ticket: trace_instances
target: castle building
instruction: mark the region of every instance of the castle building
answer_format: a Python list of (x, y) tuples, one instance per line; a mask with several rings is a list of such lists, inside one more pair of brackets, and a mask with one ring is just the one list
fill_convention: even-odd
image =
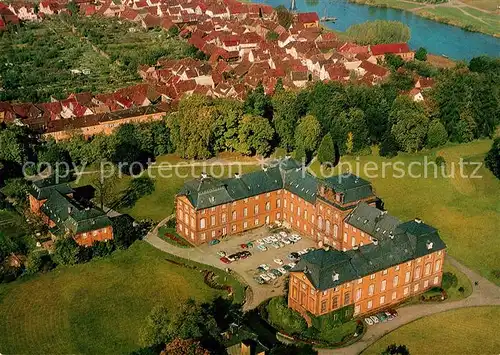
[(409, 297), (441, 284), (443, 264), (446, 246), (435, 229), (419, 220), (403, 222), (376, 207), (379, 200), (369, 182), (352, 174), (341, 175), (323, 179), (315, 178), (294, 160), (284, 159), (275, 166), (258, 171), (225, 179), (217, 179), (206, 175), (186, 183), (176, 198), (176, 210), (177, 232), (192, 243), (198, 245), (221, 237), (239, 233), (278, 221), (284, 225), (315, 241), (321, 248), (303, 255), (296, 267), (290, 271), (288, 305), (308, 319), (308, 313), (319, 316), (347, 306), (352, 306), (356, 316), (398, 303)]
[(52, 176), (48, 178), (34, 181), (29, 190), (29, 201), (31, 211), (41, 217), (44, 222), (48, 225), (50, 233), (56, 237), (60, 236), (71, 235), (79, 245), (90, 246), (96, 241), (104, 241), (113, 239), (113, 230), (111, 221), (102, 210), (97, 208), (89, 203), (86, 204), (73, 198), (73, 190), (68, 183), (56, 181)]

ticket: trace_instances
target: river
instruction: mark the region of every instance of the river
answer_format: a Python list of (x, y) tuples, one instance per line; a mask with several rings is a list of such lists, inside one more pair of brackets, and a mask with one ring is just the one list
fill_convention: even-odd
[[(452, 59), (461, 60), (469, 60), (474, 57), (482, 55), (500, 56), (500, 39), (489, 35), (466, 31), (458, 27), (437, 22), (415, 15), (408, 11), (386, 8), (382, 8), (350, 3), (343, 0), (323, 0), (318, 2), (312, 1), (297, 0), (296, 6), (299, 12), (316, 11), (321, 17), (325, 14), (338, 18), (335, 23), (327, 22), (326, 26), (335, 30), (344, 31), (351, 25), (378, 19), (399, 21), (408, 25), (411, 31), (411, 37), (409, 44), (413, 50), (423, 46), (431, 53), (439, 55), (445, 55)], [(288, 9), (290, 4), (289, 0), (253, 0), (257, 2), (265, 3), (274, 7), (282, 4)]]

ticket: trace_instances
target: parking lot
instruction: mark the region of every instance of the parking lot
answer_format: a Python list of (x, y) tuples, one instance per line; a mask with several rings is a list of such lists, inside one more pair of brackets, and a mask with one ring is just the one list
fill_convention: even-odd
[[(210, 255), (210, 259), (216, 258), (220, 260), (222, 251), (228, 256), (245, 250), (251, 252), (250, 256), (226, 264), (219, 260), (220, 268), (226, 267), (237, 272), (245, 278), (255, 292), (260, 292), (267, 293), (269, 298), (281, 293), (283, 289), (285, 276), (289, 272), (283, 268), (288, 269), (293, 265), (284, 266), (292, 262), (288, 257), (290, 253), (294, 252), (303, 251), (308, 248), (316, 248), (315, 242), (308, 238), (299, 235), (300, 240), (296, 241), (295, 243), (290, 241), (289, 236), (298, 234), (293, 232), (281, 233), (284, 229), (270, 231), (266, 226), (258, 229), (246, 232), (239, 235), (229, 236), (223, 239), (219, 244), (213, 245), (203, 245), (200, 248), (204, 253)], [(275, 242), (265, 243), (263, 239), (274, 235)], [(263, 274), (268, 275), (264, 282), (255, 280)], [(258, 270), (259, 265), (268, 265), (268, 271)], [(257, 245), (264, 245), (267, 250), (260, 250)], [(275, 259), (283, 260), (283, 264), (276, 263)], [(242, 248), (242, 244), (250, 246), (247, 248)], [(280, 268), (281, 272), (275, 272)], [(265, 296), (259, 294), (259, 298)], [(268, 274), (271, 273), (274, 277)]]

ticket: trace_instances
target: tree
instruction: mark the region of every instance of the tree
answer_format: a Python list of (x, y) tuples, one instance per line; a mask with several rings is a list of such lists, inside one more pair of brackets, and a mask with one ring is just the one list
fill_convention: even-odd
[(302, 145), (306, 152), (312, 152), (316, 149), (321, 132), (321, 126), (318, 120), (312, 115), (303, 116), (299, 121), (295, 131), (295, 143), (296, 147)]
[(210, 98), (200, 95), (195, 94), (184, 98), (180, 101), (178, 109), (176, 113), (170, 115), (167, 119), (167, 123), (171, 131), (171, 139), (175, 147), (176, 152), (180, 154), (181, 157), (191, 159), (205, 159), (213, 156), (213, 129), (216, 117), (214, 105)]
[(392, 54), (388, 53), (390, 54), (385, 54), (384, 59), (385, 64), (394, 71), (403, 66), (405, 62), (404, 61), (400, 56)]
[(287, 355), (291, 354), (302, 355), (317, 355), (318, 353), (313, 347), (313, 346), (308, 344), (306, 345), (287, 344), (279, 343), (270, 350), (270, 355)]
[(11, 124), (4, 127), (0, 126), (0, 161), (6, 161), (15, 163), (21, 165), (33, 158), (33, 143), (31, 139), (33, 135), (27, 127)]
[(0, 231), (0, 262), (4, 260), (7, 256), (13, 253), (16, 253), (23, 249), (19, 242), (15, 239), (11, 237)]
[(470, 108), (466, 108), (460, 113), (459, 120), (455, 126), (455, 137), (457, 141), (461, 143), (466, 142), (470, 142), (475, 138), (476, 134), (476, 130), (477, 126), (473, 116), (472, 110)]
[(490, 149), (485, 158), (485, 165), (499, 180), (500, 178), (500, 138), (496, 138), (493, 142), (491, 149)]
[(334, 144), (337, 148), (341, 156), (347, 153), (348, 126), (348, 115), (346, 111), (343, 111), (340, 115), (333, 120), (330, 131)]
[(197, 341), (190, 339), (185, 339), (176, 338), (169, 342), (166, 346), (164, 350), (159, 355), (210, 355), (209, 351), (203, 348), (199, 341)]
[(397, 142), (390, 130), (386, 132), (386, 133), (382, 139), (380, 146), (379, 155), (387, 158), (391, 158), (397, 155), (399, 150), (399, 147)]
[(443, 124), (439, 120), (435, 119), (436, 120), (431, 121), (429, 125), (429, 129), (427, 135), (427, 146), (430, 148), (434, 148), (442, 145), (446, 143), (448, 138), (447, 132)]
[(426, 61), (427, 59), (427, 51), (424, 47), (419, 47), (415, 53), (415, 59), (421, 61)]
[(107, 204), (110, 208), (116, 200), (117, 196), (115, 189), (118, 181), (117, 177), (114, 173), (110, 176), (108, 176), (108, 172), (104, 171), (99, 171), (101, 172), (92, 179), (91, 183), (96, 190), (96, 196), (99, 202), (101, 209), (104, 209), (104, 205)]
[(251, 155), (256, 154), (265, 155), (269, 153), (271, 149), (271, 144), (274, 134), (274, 130), (268, 120), (261, 116), (254, 116), (246, 113), (241, 120), (239, 128), (239, 150), (242, 154)]
[(391, 131), (401, 149), (407, 152), (416, 152), (422, 148), (428, 129), (428, 119), (426, 115), (419, 112), (408, 110), (399, 111), (397, 122), (392, 127)]
[(38, 155), (39, 162), (49, 163), (51, 166), (55, 166), (58, 163), (66, 163), (68, 164), (72, 161), (69, 154), (62, 144), (58, 144), (54, 139), (49, 139), (45, 144), (41, 146), (39, 150)]
[(167, 307), (163, 306), (156, 306), (151, 312), (146, 319), (146, 323), (144, 327), (140, 330), (140, 338), (143, 345), (147, 346), (151, 346), (168, 343), (173, 339), (170, 315)]
[(456, 275), (450, 272), (445, 272), (444, 274), (443, 272), (442, 282), (441, 284), (442, 288), (446, 290), (451, 288), (453, 287), (454, 288), (458, 286), (458, 279)]
[(49, 256), (48, 255), (47, 251), (43, 250), (32, 250), (28, 255), (26, 262), (26, 274), (31, 275), (35, 274), (41, 270), (44, 264), (44, 259)]
[(368, 21), (363, 23), (350, 26), (346, 32), (347, 36), (352, 39), (357, 43), (364, 45), (374, 44), (389, 43), (408, 42), (410, 38), (410, 30), (408, 26), (398, 21), (393, 21), (377, 20), (375, 21)]
[(78, 245), (74, 239), (70, 236), (66, 236), (68, 237), (63, 237), (56, 240), (55, 245), (55, 249), (53, 258), (56, 263), (62, 265), (73, 265), (78, 263), (79, 259), (78, 255), (80, 250)]
[(493, 72), (497, 72), (497, 75), (500, 68), (500, 60), (497, 58), (486, 56), (478, 56), (480, 57), (475, 57), (471, 59), (468, 66), (471, 71), (481, 73)]
[(364, 112), (358, 108), (351, 108), (348, 112), (348, 129), (351, 134), (352, 142), (352, 152), (357, 152), (367, 147), (369, 143), (368, 138), (369, 133), (367, 127), (364, 116)]
[(293, 22), (293, 14), (289, 11), (282, 5), (280, 5), (276, 7), (277, 19), (278, 23), (286, 29), (289, 29)]
[(243, 116), (243, 108), (240, 102), (227, 99), (218, 99), (214, 101), (215, 109), (214, 136), (214, 151), (218, 152), (221, 151), (232, 151), (237, 150), (239, 141), (238, 138), (238, 131), (241, 117)]
[(295, 145), (294, 134), (295, 127), (299, 118), (299, 109), (297, 106), (297, 94), (291, 91), (280, 90), (279, 86), (272, 97), (273, 115), (272, 122), (278, 137), (280, 146), (288, 150), (292, 149)]
[(270, 118), (272, 110), (271, 100), (265, 93), (264, 86), (263, 88), (262, 83), (258, 83), (260, 84), (253, 90), (248, 93), (246, 98), (244, 104), (243, 108), (245, 113)]
[(322, 140), (318, 149), (318, 152), (317, 157), (319, 161), (321, 164), (328, 163), (333, 163), (335, 160), (335, 149), (334, 145), (333, 140), (330, 133), (327, 133), (322, 139)]
[(299, 145), (296, 149), (294, 153), (294, 159), (300, 162), (308, 163), (308, 155), (303, 145)]
[(383, 355), (410, 355), (410, 353), (406, 345), (402, 345), (390, 344), (382, 354)]

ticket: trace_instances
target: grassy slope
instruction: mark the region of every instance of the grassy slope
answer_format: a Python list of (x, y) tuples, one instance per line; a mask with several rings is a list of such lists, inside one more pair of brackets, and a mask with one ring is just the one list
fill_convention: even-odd
[(380, 354), (385, 350), (387, 346), (393, 343), (406, 345), (412, 355), (427, 354), (497, 354), (500, 347), (500, 339), (497, 335), (500, 331), (500, 324), (497, 320), (500, 315), (500, 307), (477, 307), (450, 311), (419, 319), (392, 332), (381, 339), (362, 353), (363, 355)]
[(136, 242), (129, 250), (116, 252), (112, 257), (73, 267), (62, 267), (46, 274), (0, 286), (0, 341), (3, 353), (70, 353), (109, 354), (128, 353), (139, 347), (139, 331), (147, 315), (156, 304), (166, 304), (174, 313), (178, 303), (190, 297), (202, 302), (224, 294), (209, 288), (203, 282), (202, 275), (197, 272), (165, 261), (166, 254), (153, 248), (144, 242)]
[[(368, 177), (361, 170), (360, 175), (372, 181), (376, 193), (385, 203), (385, 208), (392, 214), (403, 220), (409, 220), (417, 217), (439, 229), (441, 236), (447, 244), (449, 253), (497, 284), (500, 284), (500, 280), (492, 275), (492, 270), (500, 270), (500, 244), (493, 242), (498, 238), (500, 205), (498, 198), (500, 191), (500, 182), (483, 165), (479, 172), (483, 177), (482, 179), (444, 178), (395, 178), (391, 167), (386, 167), (386, 178), (381, 176), (373, 178)], [(406, 166), (413, 161), (423, 161), (425, 155), (429, 156), (429, 161), (433, 161), (437, 152), (445, 157), (448, 164), (453, 161), (457, 162), (460, 157), (468, 157), (474, 161), (482, 161), (491, 144), (491, 140), (483, 140), (461, 145), (449, 145), (441, 149), (415, 154), (402, 154), (392, 159), (386, 159), (376, 155), (360, 157), (358, 162), (362, 165), (372, 161), (380, 166), (384, 163), (404, 162)], [(355, 158), (345, 156), (344, 161), (356, 162)], [(312, 170), (318, 172), (319, 163), (312, 164)], [(414, 173), (422, 172), (423, 168), (413, 168)], [(354, 164), (351, 172), (357, 173)]]

